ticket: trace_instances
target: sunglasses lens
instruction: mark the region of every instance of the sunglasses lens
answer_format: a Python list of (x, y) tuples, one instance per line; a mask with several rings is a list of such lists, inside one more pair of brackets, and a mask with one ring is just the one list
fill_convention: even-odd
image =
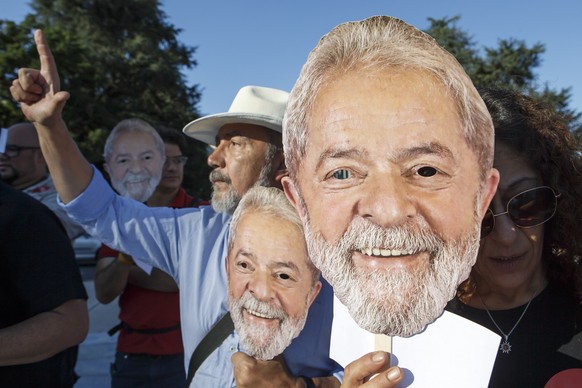
[(554, 215), (556, 208), (556, 198), (552, 190), (547, 187), (540, 187), (520, 194), (511, 199), (508, 204), (508, 211), (510, 216), (518, 227), (529, 227), (541, 224), (549, 220)]
[(495, 222), (494, 219), (493, 213), (490, 208), (486, 212), (481, 225), (481, 233), (480, 237), (483, 238), (490, 234), (494, 227)]

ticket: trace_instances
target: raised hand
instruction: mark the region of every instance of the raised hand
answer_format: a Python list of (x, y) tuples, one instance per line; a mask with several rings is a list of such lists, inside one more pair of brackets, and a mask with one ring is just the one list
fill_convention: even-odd
[(52, 178), (61, 199), (64, 203), (68, 203), (86, 189), (93, 175), (93, 171), (91, 166), (84, 157), (69, 133), (66, 124), (61, 116), (62, 110), (69, 97), (69, 93), (60, 91), (60, 82), (55, 62), (47, 42), (41, 30), (37, 30), (34, 35), (41, 66), (40, 70), (21, 68), (18, 73), (18, 78), (14, 80), (10, 88), (13, 98), (20, 103), (22, 111), (28, 120), (32, 122), (37, 130), (42, 153), (48, 166)]
[(57, 121), (61, 119), (61, 113), (64, 106), (69, 97), (69, 92), (60, 91), (60, 81), (55, 61), (42, 30), (36, 30), (34, 36), (41, 66), (40, 70), (25, 68), (20, 68), (18, 72), (18, 78), (14, 80), (10, 89), (12, 95), (15, 100), (21, 104), (21, 108), (23, 113), (29, 121), (49, 127)]

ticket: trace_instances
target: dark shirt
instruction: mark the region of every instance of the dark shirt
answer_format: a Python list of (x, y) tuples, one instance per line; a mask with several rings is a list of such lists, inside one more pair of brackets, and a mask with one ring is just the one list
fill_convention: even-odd
[[(532, 302), (522, 319), (508, 338), (511, 348), (509, 353), (498, 352), (490, 381), (489, 387), (543, 387), (551, 377), (564, 370), (575, 368), (582, 368), (582, 310), (580, 305), (559, 288), (549, 284)], [(482, 325), (503, 337), (491, 320), (484, 309), (477, 309), (464, 304), (457, 299), (453, 299), (445, 309)], [(524, 310), (525, 305), (513, 309), (496, 311), (490, 311), (497, 324), (507, 334), (515, 324)]]
[[(70, 300), (88, 298), (86, 293), (70, 241), (59, 219), (44, 205), (35, 199), (0, 182), (0, 328), (5, 328), (16, 324), (41, 313), (50, 311)], [(72, 386), (74, 379), (74, 368), (78, 347), (72, 347), (45, 360), (30, 364), (0, 367), (0, 387), (65, 387)]]

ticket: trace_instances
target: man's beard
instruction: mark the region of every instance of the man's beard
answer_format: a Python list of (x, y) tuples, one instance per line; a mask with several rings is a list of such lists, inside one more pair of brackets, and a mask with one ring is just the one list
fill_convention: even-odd
[(4, 169), (4, 172), (0, 173), (0, 180), (8, 184), (10, 184), (15, 181), (20, 177), (20, 175), (16, 169), (10, 165), (5, 165), (1, 168)]
[[(308, 219), (305, 226), (306, 239), (310, 257), (314, 263), (322, 272), (323, 277), (331, 284), (337, 297), (348, 309), (353, 318), (359, 326), (370, 332), (403, 337), (408, 337), (420, 332), (441, 315), (447, 302), (452, 299), (459, 284), (467, 278), (476, 259), (479, 245), (479, 223), (475, 220), (475, 227), (455, 241), (445, 242), (440, 238), (426, 225), (410, 224), (392, 228), (383, 228), (361, 218), (354, 220), (339, 241), (333, 245), (326, 242), (320, 233), (312, 233)], [(383, 247), (387, 249), (429, 254), (429, 260), (425, 260), (412, 270), (396, 269), (386, 270), (361, 267), (355, 265), (352, 259), (353, 252), (359, 252), (372, 247)], [(391, 260), (390, 256), (379, 260)]]
[[(140, 202), (146, 202), (151, 196), (160, 182), (161, 174), (159, 176), (155, 177), (148, 173), (140, 173), (138, 174), (127, 172), (121, 180), (116, 180), (111, 177), (111, 183), (114, 189), (122, 196), (134, 199)], [(139, 182), (139, 184), (134, 184), (131, 182)]]
[[(233, 188), (231, 178), (227, 175), (215, 169), (211, 172), (209, 177), (212, 184), (213, 183), (212, 187), (211, 204), (214, 210), (219, 213), (222, 212), (233, 214), (241, 199), (244, 193), (240, 194)], [(271, 167), (269, 163), (264, 165), (260, 172), (257, 180), (253, 185), (253, 187), (262, 186), (266, 187), (270, 186), (269, 173)], [(224, 192), (218, 192), (215, 187), (214, 182), (218, 181), (222, 182), (227, 186)]]
[[(306, 301), (304, 312), (301, 316), (290, 317), (281, 307), (257, 300), (250, 292), (246, 291), (239, 300), (229, 294), (229, 306), (231, 317), (235, 326), (235, 330), (239, 336), (243, 350), (249, 355), (261, 360), (268, 360), (272, 359), (283, 352), (290, 344), (293, 339), (298, 336), (304, 326), (308, 310)], [(274, 329), (258, 324), (249, 324), (244, 320), (243, 309), (249, 310), (272, 318), (278, 319), (279, 323), (278, 327)]]
[[(212, 184), (211, 204), (214, 210), (219, 213), (224, 212), (232, 214), (238, 205), (241, 199), (241, 195), (236, 192), (232, 185), (232, 182), (229, 176), (217, 170), (212, 170), (209, 177)], [(224, 192), (218, 192), (214, 183), (218, 181), (222, 182), (227, 186)]]

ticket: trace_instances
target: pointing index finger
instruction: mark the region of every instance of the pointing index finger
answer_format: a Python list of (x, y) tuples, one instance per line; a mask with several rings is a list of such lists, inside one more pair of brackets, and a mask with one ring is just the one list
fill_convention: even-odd
[(40, 61), (40, 70), (48, 85), (54, 94), (60, 91), (60, 82), (55, 61), (46, 39), (42, 30), (39, 29), (35, 31), (34, 37)]

